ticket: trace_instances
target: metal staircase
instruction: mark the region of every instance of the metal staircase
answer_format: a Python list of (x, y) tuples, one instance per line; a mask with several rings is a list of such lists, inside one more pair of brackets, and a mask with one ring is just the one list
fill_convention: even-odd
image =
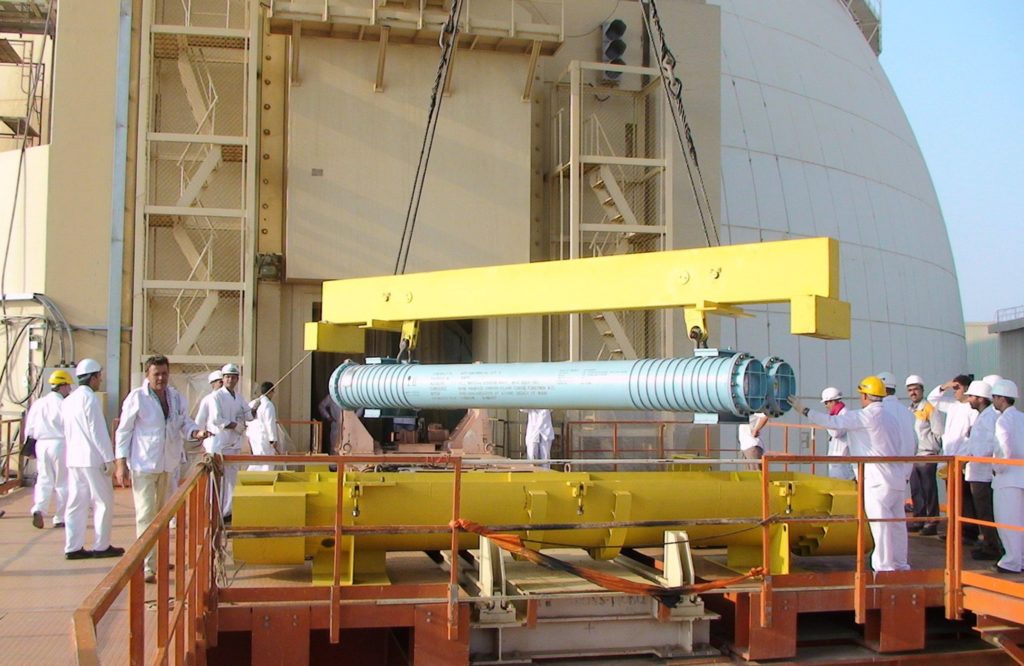
[(141, 68), (150, 75), (140, 78), (137, 189), (144, 202), (136, 210), (135, 291), (132, 342), (132, 366), (153, 353), (165, 354), (187, 374), (199, 374), (230, 361), (250, 366), (253, 353), (253, 306), (255, 250), (255, 166), (249, 156), (256, 154), (257, 68), (262, 19), (259, 4), (239, 0), (145, 0), (142, 19)]

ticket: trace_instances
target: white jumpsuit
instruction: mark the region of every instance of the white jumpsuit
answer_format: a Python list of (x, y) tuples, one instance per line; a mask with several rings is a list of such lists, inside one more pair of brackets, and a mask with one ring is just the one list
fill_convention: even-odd
[[(848, 410), (834, 417), (812, 411), (807, 414), (810, 421), (827, 428), (846, 430), (850, 438), (850, 451), (853, 456), (903, 456), (900, 426), (895, 416), (886, 411), (881, 402), (874, 402), (860, 410)], [(865, 514), (869, 519), (904, 518), (904, 504), (906, 479), (904, 463), (867, 463), (864, 468)], [(873, 570), (878, 571), (910, 570), (907, 558), (908, 542), (906, 522), (869, 522), (875, 546), (871, 559)]]
[(89, 386), (80, 386), (62, 401), (61, 415), (65, 433), (69, 491), (65, 519), (66, 534), (65, 553), (83, 549), (89, 507), (93, 509), (94, 533), (93, 550), (102, 551), (109, 548), (114, 506), (114, 496), (112, 479), (114, 451), (99, 399)]
[[(995, 465), (992, 485), (995, 522), (1024, 528), (1024, 466)], [(996, 445), (993, 457), (1017, 460), (1024, 459), (1024, 415), (1014, 406), (1008, 406), (1002, 413), (996, 422), (995, 431)], [(998, 563), (1000, 567), (1017, 572), (1024, 570), (1024, 532), (1002, 528), (997, 528), (1005, 553)]]
[(26, 420), (26, 436), (36, 439), (37, 477), (34, 492), (33, 514), (37, 512), (46, 513), (52, 496), (56, 495), (56, 504), (52, 519), (54, 527), (63, 525), (68, 493), (67, 482), (66, 449), (61, 412), (64, 396), (55, 390), (35, 401), (29, 411)]
[(527, 456), (529, 460), (546, 460), (550, 459), (551, 446), (554, 439), (554, 432), (551, 417), (551, 411), (547, 409), (528, 409), (519, 411), (528, 413), (527, 426), (525, 436), (525, 441)]
[[(213, 436), (206, 439), (203, 444), (209, 454), (237, 455), (241, 453), (242, 437), (246, 422), (252, 420), (253, 416), (251, 407), (238, 390), (233, 393), (223, 386), (212, 394), (211, 412), (207, 429)], [(237, 478), (238, 466), (234, 464), (225, 465), (222, 494), (222, 515), (227, 516), (231, 515), (233, 493)], [(234, 429), (226, 427), (231, 423), (235, 423)]]
[[(253, 455), (272, 455), (276, 453), (274, 449), (277, 442), (277, 420), (276, 407), (272, 401), (264, 395), (257, 400), (255, 421), (251, 423), (247, 431)], [(257, 471), (268, 471), (272, 470), (272, 465), (250, 465), (248, 470)]]

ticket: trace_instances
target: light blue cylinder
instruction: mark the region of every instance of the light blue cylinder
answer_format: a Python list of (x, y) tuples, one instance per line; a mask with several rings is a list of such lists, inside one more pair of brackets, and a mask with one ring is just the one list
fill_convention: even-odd
[(721, 353), (717, 356), (623, 361), (447, 365), (390, 364), (360, 365), (348, 362), (335, 369), (330, 381), (330, 395), (342, 408), (415, 409), (524, 408), (680, 411), (744, 416), (764, 406), (769, 383), (762, 363), (746, 354)]

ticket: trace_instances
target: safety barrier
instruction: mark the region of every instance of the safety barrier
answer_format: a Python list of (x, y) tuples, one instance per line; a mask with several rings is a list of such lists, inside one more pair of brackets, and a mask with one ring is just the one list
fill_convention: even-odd
[[(295, 426), (309, 429), (308, 432), (309, 436), (308, 445), (302, 447), (296, 452), (314, 455), (320, 454), (323, 450), (323, 444), (324, 422), (317, 420), (289, 420), (279, 419), (278, 422), (283, 429)], [(305, 435), (301, 436), (294, 432), (289, 433), (293, 441), (301, 444), (306, 440)]]
[[(74, 613), (73, 624), (79, 666), (93, 666), (101, 663), (96, 628), (123, 591), (128, 588), (128, 638), (121, 644), (127, 646), (129, 663), (145, 664), (147, 652), (154, 654), (153, 663), (167, 664), (172, 658), (175, 664), (203, 662), (207, 646), (216, 644), (216, 624), (208, 622), (218, 603), (215, 562), (215, 545), (220, 537), (219, 513), (212, 509), (218, 503), (210, 501), (212, 477), (206, 464), (196, 464), (150, 525)], [(156, 610), (155, 618), (146, 612), (144, 559), (155, 546), (157, 555)], [(170, 595), (170, 524), (176, 518), (174, 541), (174, 578), (173, 599)], [(148, 651), (145, 642), (147, 618), (156, 622), (156, 646)]]
[[(451, 532), (451, 551), (449, 580), (442, 595), (437, 585), (387, 600), (388, 605), (429, 604), (447, 607), (445, 631), (449, 641), (456, 640), (465, 629), (464, 596), (460, 598), (458, 540), (464, 525), (461, 514), (462, 456), (447, 455), (317, 456), (316, 463), (337, 465), (337, 501), (334, 526), (242, 529), (225, 533), (210, 498), (220, 473), (211, 474), (207, 466), (197, 465), (144, 534), (75, 613), (74, 624), (80, 664), (98, 664), (96, 626), (126, 586), (129, 592), (129, 654), (133, 663), (146, 661), (143, 564), (146, 553), (156, 546), (158, 564), (155, 663), (191, 661), (190, 656), (217, 644), (219, 603), (264, 602), (276, 600), (253, 596), (255, 591), (220, 588), (216, 546), (224, 536), (251, 537), (298, 536), (331, 536), (337, 545), (345, 535), (426, 532)], [(446, 525), (343, 526), (342, 503), (347, 467), (380, 463), (450, 467), (453, 471), (450, 522)], [(869, 607), (869, 590), (878, 587), (867, 564), (865, 549), (869, 525), (873, 522), (918, 522), (935, 519), (907, 517), (871, 520), (865, 515), (863, 486), (858, 487), (857, 514), (850, 516), (777, 516), (770, 514), (771, 470), (776, 466), (834, 462), (829, 456), (769, 454), (759, 461), (761, 474), (761, 502), (760, 521), (762, 568), (766, 573), (754, 587), (747, 585), (741, 589), (758, 595), (761, 627), (771, 627), (774, 587), (772, 571), (772, 527), (780, 522), (857, 522), (857, 542), (853, 586), (855, 619), (865, 624)], [(952, 619), (964, 613), (964, 588), (975, 587), (1024, 598), (1024, 585), (964, 570), (961, 539), (952, 537), (946, 541), (946, 613)], [(341, 584), (342, 548), (335, 548), (331, 586), (283, 593), (280, 600), (301, 601), (327, 610), (330, 642), (338, 643), (347, 605), (374, 603), (374, 599), (352, 595), (352, 588)], [(1005, 526), (962, 517), (959, 484), (949, 484), (949, 534), (959, 538), (964, 523)], [(223, 464), (297, 464), (296, 456), (228, 456)], [(954, 479), (966, 461), (1024, 465), (1024, 461), (934, 456), (928, 461), (949, 464)], [(860, 479), (869, 464), (917, 462), (917, 457), (848, 457), (843, 460), (856, 465)], [(177, 517), (173, 605), (169, 596), (170, 520)], [(677, 460), (619, 460), (618, 464), (671, 464)], [(638, 521), (601, 522), (602, 528), (628, 527)], [(492, 530), (514, 531), (531, 526), (487, 526)], [(707, 464), (730, 464), (749, 461), (708, 459)], [(568, 464), (604, 464), (606, 460), (574, 461)], [(569, 529), (569, 525), (551, 525), (550, 529)]]

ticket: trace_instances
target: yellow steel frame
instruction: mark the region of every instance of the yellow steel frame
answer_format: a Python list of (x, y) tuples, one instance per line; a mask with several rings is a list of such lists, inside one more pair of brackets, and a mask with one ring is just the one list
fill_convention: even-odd
[(403, 337), (415, 346), (416, 322), (425, 321), (683, 307), (688, 329), (698, 338), (706, 338), (706, 314), (744, 316), (741, 305), (789, 302), (791, 309), (791, 333), (827, 339), (848, 339), (850, 332), (850, 305), (839, 299), (839, 242), (830, 238), (808, 239), (442, 271), (416, 274), (330, 281), (323, 284), (323, 321), (306, 324), (306, 350), (361, 353), (361, 327), (403, 331)]

